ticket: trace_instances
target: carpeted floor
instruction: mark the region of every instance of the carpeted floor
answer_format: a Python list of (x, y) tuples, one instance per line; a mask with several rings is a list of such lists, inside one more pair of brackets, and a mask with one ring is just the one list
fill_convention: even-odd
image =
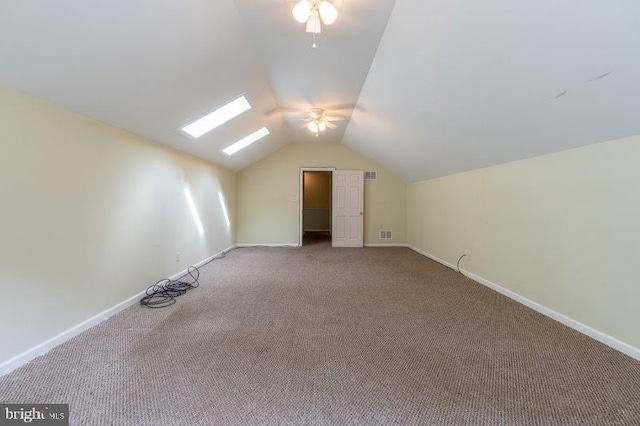
[(405, 248), (334, 249), (318, 242), (301, 248), (245, 248), (236, 250), (202, 269), (201, 286), (181, 298), (170, 308), (154, 310), (135, 305), (0, 380), (0, 402), (71, 403), (71, 424), (204, 424), (391, 424), (577, 425), (640, 424), (640, 363), (576, 332)]

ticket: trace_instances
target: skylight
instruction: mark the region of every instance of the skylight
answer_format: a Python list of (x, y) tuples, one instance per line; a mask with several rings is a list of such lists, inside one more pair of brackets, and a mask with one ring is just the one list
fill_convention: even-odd
[(182, 128), (181, 130), (194, 138), (198, 138), (206, 133), (210, 131), (248, 110), (252, 108), (244, 95), (236, 99), (207, 114)]
[(247, 136), (224, 149), (223, 151), (226, 155), (230, 156), (243, 149), (270, 133), (266, 127), (264, 127), (259, 130)]

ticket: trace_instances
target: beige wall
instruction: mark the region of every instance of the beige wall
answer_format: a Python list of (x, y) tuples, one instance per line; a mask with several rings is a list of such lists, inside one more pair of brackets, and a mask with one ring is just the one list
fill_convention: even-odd
[[(406, 209), (406, 184), (394, 176), (354, 152), (342, 144), (322, 143), (292, 143), (248, 167), (238, 174), (238, 210), (237, 217), (238, 227), (237, 242), (248, 244), (256, 243), (267, 244), (299, 244), (299, 167), (335, 167), (339, 169), (370, 170), (378, 170), (378, 181), (365, 181), (365, 231), (364, 236), (365, 244), (390, 243), (405, 243)], [(379, 229), (394, 230), (394, 240), (379, 240)]]
[[(220, 251), (233, 244), (233, 230), (226, 227), (217, 191), (224, 193), (232, 220), (235, 216), (235, 173), (75, 114), (40, 100), (0, 87), (0, 195), (2, 202), (0, 213), (0, 336), (0, 363), (115, 305), (140, 292), (150, 285)], [(183, 191), (184, 186), (190, 187), (204, 227), (204, 236), (197, 231)], [(175, 262), (176, 252), (181, 252), (181, 262)]]
[(466, 248), (471, 251), (471, 258), (463, 260), (463, 266), (471, 272), (571, 318), (633, 346), (640, 347), (640, 275), (637, 262), (640, 256), (640, 137), (637, 136), (408, 185), (408, 242), (419, 249), (454, 264)]

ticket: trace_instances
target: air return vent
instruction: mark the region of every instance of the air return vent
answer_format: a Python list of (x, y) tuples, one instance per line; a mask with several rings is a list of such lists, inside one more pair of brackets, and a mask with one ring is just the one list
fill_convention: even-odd
[(364, 179), (367, 180), (377, 180), (377, 172), (375, 171), (365, 171), (364, 174)]
[(392, 231), (388, 230), (381, 230), (380, 233), (380, 239), (392, 239)]

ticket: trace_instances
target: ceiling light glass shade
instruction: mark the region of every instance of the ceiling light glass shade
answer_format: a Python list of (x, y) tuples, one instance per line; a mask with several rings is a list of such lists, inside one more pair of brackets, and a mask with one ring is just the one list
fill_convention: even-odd
[(321, 24), (317, 9), (313, 9), (315, 10), (312, 10), (311, 14), (306, 24), (306, 32), (308, 33), (312, 33), (317, 34), (321, 33)]
[(300, 0), (294, 7), (292, 11), (295, 20), (300, 23), (305, 23), (308, 19), (311, 13), (311, 7), (312, 9), (311, 3), (307, 0)]
[(319, 122), (318, 124), (318, 128), (321, 132), (325, 130), (327, 129), (325, 128), (327, 128), (325, 123), (323, 122)]
[(315, 122), (309, 122), (308, 126), (307, 126), (309, 130), (313, 133), (318, 133), (319, 129), (318, 124)]
[(336, 8), (328, 1), (325, 0), (320, 3), (319, 8), (319, 12), (323, 22), (327, 25), (330, 25), (335, 22), (338, 16), (338, 12)]

